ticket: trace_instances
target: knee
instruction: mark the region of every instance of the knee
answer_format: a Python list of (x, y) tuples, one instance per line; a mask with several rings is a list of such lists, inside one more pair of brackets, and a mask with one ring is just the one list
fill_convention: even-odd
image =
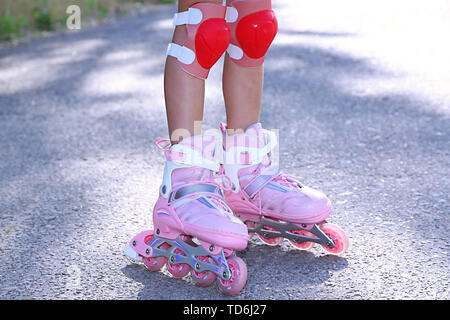
[(246, 0), (244, 1), (236, 0), (230, 2), (230, 6), (227, 7), (226, 19), (231, 32), (231, 42), (227, 50), (228, 53), (234, 62), (245, 67), (255, 67), (261, 65), (264, 61), (265, 56), (277, 33), (278, 29), (278, 25), (276, 17), (271, 5), (271, 0)]
[(230, 31), (225, 19), (226, 11), (226, 7), (219, 2), (203, 1), (201, 2), (197, 1), (186, 10), (175, 14), (174, 19), (174, 25), (177, 26), (185, 25), (186, 31), (185, 42), (180, 46), (175, 39), (168, 47), (167, 54), (176, 58), (184, 71), (200, 79), (206, 79), (212, 66), (215, 64), (227, 49), (230, 41)]

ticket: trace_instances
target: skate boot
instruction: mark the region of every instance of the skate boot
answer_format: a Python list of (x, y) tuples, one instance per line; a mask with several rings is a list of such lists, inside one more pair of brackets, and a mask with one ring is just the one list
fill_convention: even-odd
[(278, 245), (286, 238), (296, 249), (308, 250), (316, 243), (321, 245), (326, 252), (336, 255), (341, 255), (348, 249), (349, 241), (344, 231), (336, 225), (329, 223), (325, 219), (331, 214), (331, 204), (329, 200), (323, 193), (303, 185), (294, 177), (280, 173), (279, 167), (271, 163), (271, 153), (277, 142), (277, 138), (273, 132), (262, 129), (261, 124), (257, 123), (248, 128), (244, 133), (237, 133), (231, 136), (226, 133), (226, 124), (221, 124), (221, 130), (223, 134), (223, 168), (225, 175), (232, 181), (232, 188), (224, 193), (226, 202), (236, 215), (247, 225), (251, 238), (255, 232), (266, 245)]
[(154, 230), (143, 231), (132, 238), (124, 253), (133, 260), (143, 262), (147, 269), (155, 272), (166, 265), (169, 273), (175, 278), (182, 278), (190, 272), (195, 285), (208, 286), (217, 279), (218, 288), (226, 295), (236, 294), (245, 286), (247, 275), (246, 263), (234, 254), (235, 250), (245, 250), (249, 239), (247, 228), (233, 213), (224, 201), (222, 188), (230, 185), (225, 176), (218, 175), (220, 165), (217, 158), (215, 136), (195, 136), (183, 139), (179, 144), (170, 146), (170, 142), (166, 140), (157, 141), (156, 145), (165, 151), (166, 163), (159, 198), (153, 210), (153, 218)]

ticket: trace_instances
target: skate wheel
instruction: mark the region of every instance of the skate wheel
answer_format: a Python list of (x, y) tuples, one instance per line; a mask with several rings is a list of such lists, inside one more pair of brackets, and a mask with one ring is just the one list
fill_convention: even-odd
[[(295, 248), (299, 250), (310, 250), (314, 245), (314, 243), (309, 241), (307, 241), (300, 243), (295, 242), (291, 240), (288, 240), (291, 245)], [(309, 237), (313, 237), (315, 236), (311, 233), (305, 230), (294, 230), (289, 232)]]
[[(265, 238), (262, 234), (258, 233), (258, 236), (261, 241), (267, 245), (272, 246), (276, 246), (282, 243), (284, 239), (283, 237)], [(263, 234), (264, 232), (264, 230), (277, 231), (277, 230), (273, 228), (268, 226), (264, 226), (261, 231)], [(277, 219), (270, 218), (273, 219), (271, 220), (278, 221)]]
[[(142, 256), (144, 264), (147, 269), (151, 271), (157, 271), (161, 269), (167, 261), (167, 258), (162, 256), (156, 257), (144, 257)], [(147, 235), (144, 239), (144, 241), (148, 246), (154, 235), (153, 230), (149, 230), (151, 233)]]
[[(217, 276), (216, 274), (211, 271), (204, 271), (200, 273), (196, 272), (194, 268), (191, 271), (191, 275), (194, 283), (198, 286), (202, 287), (206, 287), (210, 285), (216, 280)], [(203, 262), (208, 262), (210, 261), (208, 257), (204, 256), (202, 257), (198, 257), (198, 260), (205, 261)]]
[(152, 258), (143, 258), (144, 264), (147, 269), (151, 271), (157, 271), (161, 269), (167, 261), (167, 258), (162, 256), (158, 257)]
[[(176, 264), (172, 264), (169, 260), (167, 263), (167, 269), (172, 276), (177, 279), (181, 278), (185, 276), (189, 273), (191, 269), (189, 265), (184, 263)], [(176, 249), (173, 253), (179, 254), (183, 254), (182, 250)]]
[(347, 236), (343, 230), (338, 226), (334, 224), (329, 223), (325, 223), (320, 226), (320, 228), (323, 232), (335, 242), (335, 248), (330, 248), (322, 245), (322, 247), (327, 253), (335, 255), (341, 255), (345, 253), (349, 246), (349, 240)]
[(247, 277), (247, 267), (244, 261), (240, 258), (236, 256), (231, 256), (227, 261), (229, 267), (232, 273), (231, 277), (228, 281), (222, 280), (224, 279), (219, 278), (217, 282), (219, 290), (226, 295), (234, 295), (240, 292), (246, 283)]
[[(267, 245), (272, 246), (276, 246), (282, 243), (284, 239), (285, 238), (280, 237), (270, 238), (266, 238), (264, 237), (260, 234), (258, 234), (259, 239), (264, 243)], [(262, 230), (266, 229), (267, 230), (276, 230), (274, 229), (269, 227), (266, 227)]]

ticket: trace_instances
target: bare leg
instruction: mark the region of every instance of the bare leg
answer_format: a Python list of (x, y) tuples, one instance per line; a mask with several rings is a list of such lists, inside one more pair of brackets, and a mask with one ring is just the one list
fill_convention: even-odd
[[(232, 134), (239, 130), (244, 130), (254, 123), (259, 122), (262, 96), (263, 82), (263, 66), (255, 68), (246, 68), (238, 65), (232, 61), (227, 53), (225, 57), (223, 73), (223, 92), (226, 110), (228, 134)], [(228, 6), (232, 0), (227, 0)]]
[[(176, 58), (168, 56), (166, 60), (164, 78), (164, 90), (169, 133), (171, 142), (176, 143), (183, 137), (201, 133), (199, 132), (194, 132), (194, 122), (198, 121), (201, 123), (203, 116), (205, 89), (204, 80), (199, 79), (183, 71), (178, 64)], [(186, 27), (183, 25), (175, 28), (172, 42), (182, 45), (186, 38)], [(178, 12), (186, 11), (191, 5), (201, 2), (216, 2), (221, 3), (221, 1), (207, 0), (179, 0), (178, 7)]]
[(253, 124), (259, 121), (263, 86), (263, 65), (255, 68), (248, 68), (242, 67), (233, 62), (230, 57), (226, 54), (223, 73), (223, 91), (226, 109), (227, 121), (227, 126), (230, 132), (240, 129), (244, 130)]

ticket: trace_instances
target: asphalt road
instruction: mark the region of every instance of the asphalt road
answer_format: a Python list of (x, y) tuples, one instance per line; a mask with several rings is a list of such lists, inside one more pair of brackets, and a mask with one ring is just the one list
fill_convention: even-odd
[[(294, 251), (285, 243), (280, 247), (264, 246), (254, 238), (246, 251), (238, 253), (248, 265), (248, 282), (243, 291), (233, 299), (449, 299), (449, 228), (450, 48), (448, 40), (450, 6), (447, 1), (363, 1), (305, 1), (273, 0), (281, 29), (266, 59), (262, 122), (266, 128), (280, 130), (280, 164), (285, 172), (298, 176), (305, 184), (323, 190), (334, 203), (334, 211), (330, 220), (345, 229), (352, 243), (344, 257), (327, 256), (318, 247), (309, 252)], [(173, 6), (160, 6), (145, 15), (127, 18), (77, 32), (65, 32), (0, 51), (0, 299), (225, 299), (214, 286), (201, 288), (194, 286), (189, 276), (181, 280), (171, 279), (165, 270), (153, 273), (129, 262), (122, 254), (123, 245), (136, 233), (151, 226), (151, 210), (156, 199), (163, 168), (163, 156), (153, 145), (153, 141), (167, 136), (162, 84), (165, 48), (171, 37)], [(207, 85), (205, 128), (216, 128), (225, 116), (221, 91), (221, 66), (220, 62), (213, 70)]]

